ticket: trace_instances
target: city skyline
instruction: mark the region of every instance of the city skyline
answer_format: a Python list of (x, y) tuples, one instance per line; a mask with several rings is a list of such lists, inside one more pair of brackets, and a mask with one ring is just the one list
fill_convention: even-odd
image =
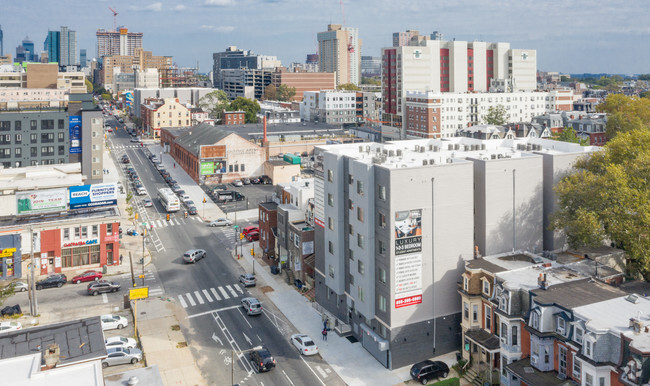
[(180, 66), (195, 66), (198, 60), (201, 72), (209, 72), (212, 66), (212, 53), (222, 51), (231, 44), (260, 54), (277, 56), (285, 66), (293, 62), (304, 62), (307, 54), (318, 52), (316, 33), (326, 30), (329, 23), (359, 28), (359, 36), (364, 42), (361, 55), (381, 56), (381, 48), (391, 46), (392, 33), (411, 29), (427, 35), (434, 31), (442, 32), (446, 40), (510, 41), (512, 48), (535, 49), (538, 53), (538, 70), (543, 71), (557, 71), (565, 73), (611, 73), (632, 74), (649, 72), (645, 63), (650, 62), (650, 51), (641, 49), (650, 33), (650, 29), (642, 18), (644, 14), (641, 1), (612, 1), (596, 8), (592, 2), (578, 1), (567, 4), (557, 1), (538, 3), (530, 1), (502, 1), (497, 4), (468, 0), (447, 4), (433, 4), (418, 0), (408, 0), (395, 4), (385, 0), (374, 1), (372, 7), (357, 1), (344, 1), (345, 19), (338, 0), (310, 4), (294, 0), (202, 0), (195, 4), (176, 1), (152, 1), (136, 5), (122, 0), (110, 2), (101, 0), (91, 3), (75, 0), (64, 0), (65, 6), (54, 7), (42, 0), (35, 0), (29, 9), (17, 3), (4, 5), (6, 18), (0, 19), (4, 34), (5, 52), (12, 53), (27, 34), (33, 39), (37, 48), (41, 48), (49, 30), (57, 30), (64, 25), (77, 32), (77, 47), (87, 49), (89, 59), (96, 56), (96, 30), (113, 28), (113, 15), (108, 6), (118, 10), (117, 25), (123, 25), (131, 31), (144, 33), (143, 47), (157, 55), (171, 55)]

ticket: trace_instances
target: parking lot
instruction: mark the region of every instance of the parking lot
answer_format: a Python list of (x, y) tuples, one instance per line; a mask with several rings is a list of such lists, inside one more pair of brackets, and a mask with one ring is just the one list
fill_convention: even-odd
[[(220, 208), (226, 213), (250, 209), (257, 208), (260, 203), (270, 201), (277, 189), (272, 185), (255, 184), (247, 185), (240, 187), (236, 187), (231, 184), (226, 184), (228, 191), (235, 191), (240, 193), (245, 197), (243, 201), (227, 202), (219, 202), (215, 201)], [(211, 191), (213, 186), (203, 186), (203, 189), (207, 191)]]

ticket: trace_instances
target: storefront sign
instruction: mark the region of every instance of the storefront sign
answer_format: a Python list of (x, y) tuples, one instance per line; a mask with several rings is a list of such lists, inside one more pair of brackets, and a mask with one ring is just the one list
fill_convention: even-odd
[(135, 288), (129, 289), (129, 296), (130, 300), (144, 299), (148, 298), (149, 294), (149, 288), (147, 287), (143, 287), (139, 288)]
[(9, 257), (13, 255), (15, 253), (17, 249), (15, 248), (6, 248), (2, 250), (0, 250), (0, 257)]
[(115, 242), (119, 241), (119, 236), (120, 235), (116, 234), (111, 236), (106, 236), (104, 239), (104, 241), (109, 242)]
[(410, 255), (396, 256), (395, 261), (395, 307), (398, 308), (421, 303), (422, 287), (422, 254), (414, 254)]
[(65, 248), (72, 247), (77, 247), (81, 246), (94, 245), (98, 244), (98, 239), (88, 239), (90, 240), (85, 240), (65, 243), (61, 246)]
[(88, 208), (113, 205), (117, 205), (117, 188), (115, 183), (108, 183), (104, 184), (96, 184), (90, 185), (72, 186), (69, 188), (70, 200), (70, 209)]
[(422, 250), (422, 230), (421, 225), (422, 209), (412, 210), (395, 212), (395, 254), (399, 255), (423, 251)]
[(61, 211), (66, 210), (66, 200), (67, 192), (65, 188), (59, 188), (57, 189), (50, 189), (34, 191), (20, 192), (16, 192), (17, 206), (17, 215), (29, 215), (39, 213)]

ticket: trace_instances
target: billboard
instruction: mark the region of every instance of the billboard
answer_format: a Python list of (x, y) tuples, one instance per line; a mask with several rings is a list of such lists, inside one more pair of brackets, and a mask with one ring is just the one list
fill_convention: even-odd
[(395, 308), (399, 308), (422, 303), (422, 253), (398, 256), (395, 257)]
[(133, 93), (129, 91), (124, 94), (125, 96), (125, 100), (126, 104), (130, 109), (133, 105)]
[(200, 163), (200, 175), (204, 176), (207, 175), (222, 174), (226, 173), (226, 160), (221, 160), (219, 161), (205, 161)]
[(50, 189), (34, 191), (18, 192), (16, 194), (17, 206), (17, 215), (28, 215), (40, 213), (62, 211), (66, 210), (66, 203), (67, 190), (64, 188), (58, 188), (56, 189)]
[(115, 183), (106, 183), (104, 184), (98, 184), (75, 186), (69, 187), (69, 198), (70, 209), (90, 208), (113, 205), (117, 205), (117, 188)]
[(69, 116), (69, 129), (70, 147), (69, 154), (76, 154), (81, 153), (82, 149), (81, 141), (82, 129), (82, 123), (81, 116)]
[(399, 255), (423, 251), (422, 250), (422, 228), (421, 226), (422, 212), (421, 208), (416, 210), (396, 211), (395, 214), (395, 255)]

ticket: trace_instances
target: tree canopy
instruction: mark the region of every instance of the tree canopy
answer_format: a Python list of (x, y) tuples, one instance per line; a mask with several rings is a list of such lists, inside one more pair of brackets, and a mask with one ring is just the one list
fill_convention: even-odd
[(337, 90), (343, 90), (356, 91), (360, 91), (360, 88), (354, 84), (350, 83), (345, 83), (347, 84), (342, 84), (338, 86), (337, 85)]
[(92, 83), (87, 79), (85, 79), (85, 84), (87, 91), (87, 93), (92, 93), (94, 88)]
[(507, 121), (507, 113), (505, 107), (502, 105), (497, 105), (496, 107), (490, 106), (484, 120), (486, 124), (499, 125), (504, 125)]
[(222, 90), (216, 90), (207, 94), (201, 98), (198, 103), (199, 107), (208, 112), (209, 116), (215, 119), (220, 120), (222, 115), (223, 110), (229, 110), (229, 99), (226, 93)]
[(257, 123), (257, 114), (260, 110), (260, 104), (255, 100), (242, 97), (238, 97), (230, 103), (228, 111), (245, 111), (245, 119), (246, 123)]
[(264, 99), (267, 100), (285, 101), (287, 102), (292, 100), (296, 93), (296, 88), (287, 86), (283, 84), (277, 87), (271, 84), (265, 88), (264, 95)]
[(619, 132), (602, 150), (576, 162), (575, 172), (563, 178), (555, 188), (558, 200), (558, 209), (552, 216), (551, 229), (565, 229), (569, 245), (574, 248), (602, 246), (606, 241), (626, 251), (629, 271), (642, 274), (646, 280), (650, 279), (650, 201), (650, 130), (646, 127)]
[(565, 127), (560, 134), (554, 134), (552, 139), (560, 141), (573, 143), (577, 143), (583, 146), (587, 146), (590, 142), (588, 140), (579, 138), (575, 131), (572, 127)]
[(607, 113), (607, 136), (611, 139), (621, 132), (626, 132), (638, 129), (650, 129), (650, 99), (646, 98), (630, 97), (620, 94), (609, 94), (605, 102), (597, 106), (598, 111)]

